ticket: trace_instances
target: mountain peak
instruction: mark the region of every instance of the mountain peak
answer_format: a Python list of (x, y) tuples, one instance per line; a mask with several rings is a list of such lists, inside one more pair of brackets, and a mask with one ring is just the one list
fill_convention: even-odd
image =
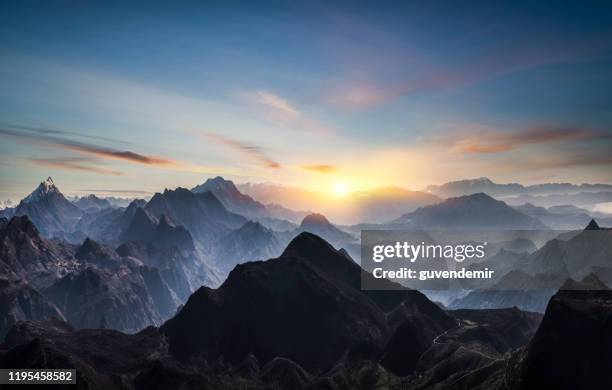
[(313, 226), (314, 225), (319, 226), (323, 225), (324, 226), (331, 226), (331, 224), (327, 218), (322, 214), (316, 213), (311, 213), (304, 217), (302, 221), (300, 226), (303, 227)]
[(591, 219), (591, 220), (584, 230), (599, 230), (601, 229), (597, 223), (594, 219)]
[(220, 176), (216, 177), (207, 179), (204, 183), (195, 187), (190, 191), (197, 193), (208, 191), (215, 192), (239, 192), (232, 180), (227, 180)]
[(49, 176), (46, 180), (42, 181), (39, 185), (33, 192), (23, 199), (23, 202), (29, 203), (41, 200), (45, 198), (50, 195), (57, 194), (61, 195), (61, 193), (55, 184), (52, 178)]

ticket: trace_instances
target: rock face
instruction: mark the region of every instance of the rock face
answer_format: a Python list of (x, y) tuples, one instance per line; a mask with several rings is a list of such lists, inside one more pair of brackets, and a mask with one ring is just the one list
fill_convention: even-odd
[(5, 277), (0, 277), (0, 339), (3, 339), (7, 332), (16, 322), (30, 319), (33, 320), (42, 320), (52, 318), (65, 319), (60, 310), (45, 297), (25, 282), (17, 280), (11, 280)]
[(441, 203), (420, 208), (413, 212), (402, 216), (391, 223), (400, 224), (407, 228), (440, 229), (471, 228), (476, 229), (543, 229), (547, 227), (538, 220), (523, 214), (507, 205), (503, 201), (498, 201), (483, 193), (478, 193), (470, 195), (448, 199)]
[(516, 367), (514, 388), (521, 389), (551, 388), (560, 389), (579, 389), (612, 388), (612, 376), (609, 371), (612, 365), (612, 296), (609, 291), (560, 291), (551, 299), (539, 329), (527, 347), (515, 360)]
[(18, 216), (13, 218), (0, 229), (0, 274), (5, 275), (13, 275), (27, 281), (36, 288), (46, 287), (63, 275), (76, 268), (76, 260), (67, 246), (42, 238), (37, 229), (27, 216)]
[[(408, 300), (406, 307), (416, 315), (428, 309), (433, 312), (439, 327), (448, 326), (452, 321), (436, 306), (419, 293), (395, 294), (394, 303), (382, 296), (370, 296), (359, 290), (361, 270), (356, 264), (321, 239), (311, 234), (303, 233), (294, 239), (280, 258), (263, 262), (254, 262), (238, 265), (219, 289), (213, 290), (204, 287), (193, 294), (182, 310), (162, 327), (162, 331), (169, 338), (171, 354), (185, 360), (198, 356), (213, 361), (223, 356), (229, 362), (238, 363), (250, 353), (264, 363), (279, 355), (291, 359), (309, 371), (328, 369), (343, 356), (367, 356), (380, 352), (392, 331), (392, 326), (387, 323), (384, 307), (397, 306)], [(418, 306), (427, 302), (424, 307)]]
[(161, 325), (162, 319), (148, 290), (145, 280), (138, 270), (134, 270), (127, 267), (113, 272), (92, 267), (88, 267), (78, 273), (67, 275), (43, 292), (59, 307), (66, 316), (68, 321), (77, 328), (102, 328), (121, 329), (127, 332), (134, 332), (142, 329), (151, 324)]

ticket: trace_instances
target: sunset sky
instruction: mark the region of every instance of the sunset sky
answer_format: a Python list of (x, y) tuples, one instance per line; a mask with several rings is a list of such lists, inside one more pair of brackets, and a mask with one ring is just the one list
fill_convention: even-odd
[(556, 2), (518, 5), (484, 2), (467, 7), (461, 4), (431, 5), (426, 2), (238, 2), (125, 5), (115, 2), (54, 2), (3, 1), (0, 8), (0, 198), (20, 199), (48, 175), (68, 194), (91, 192), (119, 195), (148, 193), (179, 186), (191, 187), (216, 174), (241, 182), (273, 182), (336, 193), (393, 185), (417, 189), (451, 180), (487, 176), (498, 182), (612, 182), (612, 15), (609, 4), (561, 5)]

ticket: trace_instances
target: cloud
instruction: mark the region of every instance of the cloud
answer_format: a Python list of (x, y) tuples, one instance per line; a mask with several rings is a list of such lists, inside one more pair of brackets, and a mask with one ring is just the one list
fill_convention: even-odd
[(566, 141), (590, 140), (610, 138), (610, 135), (595, 132), (591, 130), (577, 127), (558, 127), (556, 128), (536, 128), (514, 133), (486, 132), (471, 135), (455, 142), (454, 149), (458, 151), (470, 153), (499, 153), (514, 150), (529, 145)]
[(271, 92), (263, 90), (259, 90), (252, 92), (245, 92), (245, 96), (250, 100), (255, 103), (276, 111), (283, 114), (290, 118), (296, 118), (301, 115), (300, 111), (286, 100), (279, 96)]
[[(344, 78), (330, 83), (331, 87), (324, 95), (325, 100), (340, 107), (351, 108), (367, 108), (400, 98), (418, 93), (438, 92), (474, 84), (493, 78), (519, 71), (553, 64), (570, 63), (589, 58), (607, 49), (606, 39), (592, 40), (588, 42), (576, 40), (560, 40), (542, 36), (538, 39), (529, 41), (521, 40), (511, 43), (503, 43), (475, 55), (460, 62), (442, 62), (412, 48), (408, 49), (399, 46), (384, 46), (371, 53), (358, 53), (346, 56), (352, 60), (345, 64)], [(355, 63), (361, 64), (360, 71), (354, 71)]]
[(206, 133), (202, 135), (211, 140), (227, 147), (258, 163), (266, 168), (281, 168), (281, 164), (277, 162), (265, 154), (261, 148), (257, 146), (249, 144), (217, 134), (211, 133)]
[(45, 167), (50, 167), (70, 170), (87, 172), (117, 176), (121, 176), (125, 174), (120, 171), (103, 168), (96, 166), (85, 165), (82, 163), (86, 161), (95, 162), (91, 160), (80, 158), (61, 157), (59, 158), (29, 158), (28, 161), (36, 165), (39, 165)]
[(332, 173), (336, 171), (336, 167), (331, 165), (322, 164), (320, 164), (315, 165), (304, 165), (300, 167), (300, 168), (304, 170), (317, 172), (320, 173)]
[(126, 142), (111, 138), (94, 135), (78, 133), (76, 132), (60, 129), (46, 127), (28, 126), (0, 122), (0, 126), (16, 129), (28, 131), (46, 135), (63, 135), (74, 136), (87, 139), (98, 140), (109, 142), (122, 143), (128, 143)]
[(72, 151), (81, 154), (89, 155), (114, 160), (120, 160), (147, 165), (162, 166), (166, 166), (170, 167), (179, 165), (176, 161), (169, 159), (157, 156), (146, 155), (127, 150), (123, 150), (91, 144), (62, 137), (58, 137), (42, 132), (41, 128), (34, 131), (23, 128), (16, 130), (14, 129), (0, 128), (0, 135), (8, 136), (23, 142), (31, 143), (53, 148)]
[(263, 90), (255, 91), (242, 91), (241, 96), (251, 103), (255, 104), (256, 106), (265, 108), (265, 115), (272, 120), (283, 125), (288, 124), (305, 131), (322, 134), (329, 134), (333, 132), (333, 126), (325, 123), (315, 117), (304, 112), (277, 94)]

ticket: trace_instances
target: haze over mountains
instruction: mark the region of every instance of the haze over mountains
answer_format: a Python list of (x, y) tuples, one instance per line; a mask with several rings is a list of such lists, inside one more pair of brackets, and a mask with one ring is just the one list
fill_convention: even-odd
[[(217, 176), (190, 190), (182, 188), (155, 193), (149, 200), (135, 200), (123, 207), (94, 195), (70, 200), (49, 177), (14, 208), (3, 209), (0, 219), (0, 336), (7, 336), (0, 348), (0, 367), (58, 367), (68, 360), (79, 370), (79, 383), (106, 388), (162, 388), (182, 386), (189, 388), (291, 388), (372, 388), (384, 383), (393, 388), (435, 389), (439, 388), (528, 389), (544, 380), (537, 374), (551, 369), (539, 356), (560, 347), (553, 335), (569, 332), (561, 317), (581, 318), (599, 336), (608, 331), (605, 321), (609, 303), (604, 291), (612, 282), (612, 266), (609, 259), (611, 230), (599, 227), (588, 211), (571, 205), (546, 208), (529, 205), (514, 207), (487, 194), (477, 193), (444, 199), (409, 192), (385, 190), (362, 196), (360, 216), (380, 209), (380, 215), (394, 215), (378, 224), (336, 225), (323, 213), (295, 211), (242, 193), (232, 182)], [(451, 311), (415, 290), (399, 290), (389, 280), (376, 280), (359, 266), (359, 230), (364, 226), (381, 229), (466, 229), (539, 231), (561, 226), (573, 231), (548, 234), (555, 238), (542, 242), (520, 239), (492, 244), (498, 254), (490, 259), (502, 275), (489, 286), (475, 286), (464, 296), (448, 302)], [(361, 290), (363, 278), (392, 291)], [(608, 379), (595, 373), (588, 383), (604, 383)], [(590, 334), (573, 336), (592, 344)], [(606, 345), (592, 345), (589, 350), (597, 352)], [(432, 204), (409, 203), (416, 198)], [(590, 291), (560, 292), (559, 288)], [(487, 264), (471, 264), (474, 270)], [(517, 292), (507, 286), (522, 286)], [(589, 306), (588, 314), (579, 305)]]

